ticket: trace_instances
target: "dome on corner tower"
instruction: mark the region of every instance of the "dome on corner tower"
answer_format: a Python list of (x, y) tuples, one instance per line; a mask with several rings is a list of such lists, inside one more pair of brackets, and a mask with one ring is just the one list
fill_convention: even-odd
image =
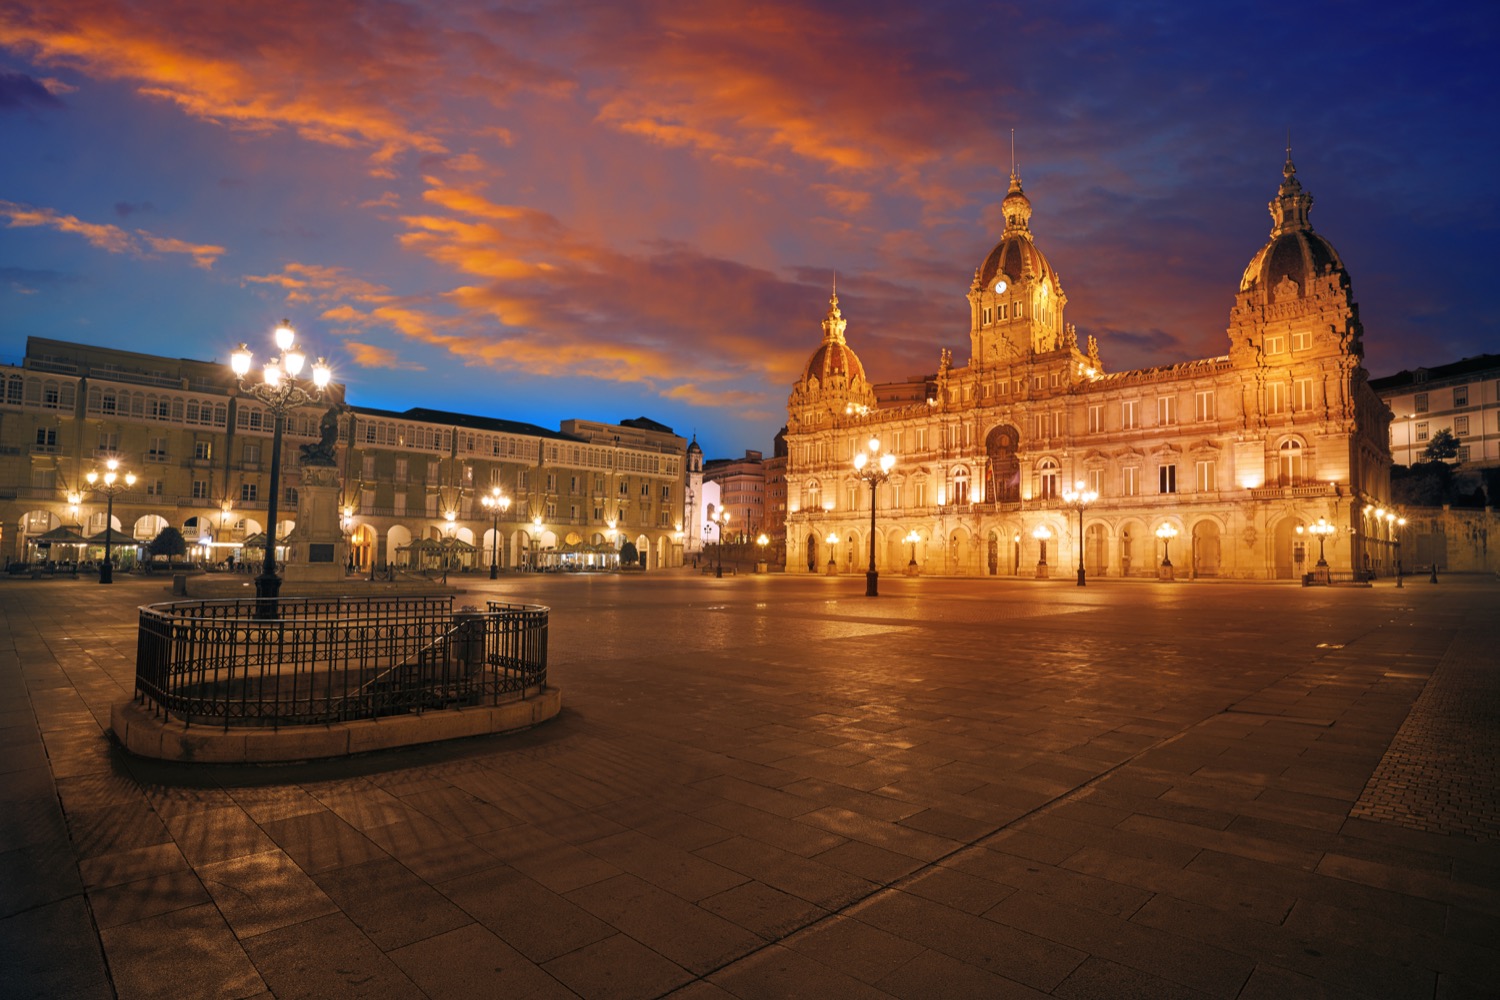
[(1035, 245), (1029, 224), (1032, 211), (1030, 202), (1023, 190), (1018, 172), (1013, 170), (1010, 176), (1010, 186), (1002, 205), (1005, 221), (1005, 228), (1000, 241), (989, 254), (979, 269), (975, 279), (981, 287), (993, 287), (997, 280), (1015, 282), (1027, 275), (1039, 278), (1050, 278), (1056, 285), (1056, 277), (1047, 259)]
[(842, 318), (836, 291), (831, 297), (829, 311), (823, 322), (824, 339), (808, 361), (803, 374), (803, 383), (815, 378), (820, 385), (826, 385), (832, 380), (843, 380), (847, 382), (865, 382), (865, 376), (861, 363), (843, 337), (848, 322)]
[(1274, 222), (1269, 242), (1252, 258), (1242, 277), (1240, 288), (1242, 293), (1260, 289), (1262, 293), (1280, 298), (1292, 295), (1306, 296), (1312, 280), (1321, 275), (1345, 272), (1343, 262), (1331, 244), (1313, 230), (1308, 218), (1314, 199), (1301, 186), (1289, 153), (1283, 171), (1283, 179), (1276, 198), (1267, 205)]

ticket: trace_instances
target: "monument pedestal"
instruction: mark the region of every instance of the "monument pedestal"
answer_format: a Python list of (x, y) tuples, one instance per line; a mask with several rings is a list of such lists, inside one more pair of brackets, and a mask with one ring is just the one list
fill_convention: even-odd
[(347, 546), (340, 525), (338, 469), (334, 466), (304, 465), (298, 495), (297, 525), (290, 544), (291, 556), (283, 568), (283, 579), (290, 582), (341, 584), (345, 577), (348, 557)]

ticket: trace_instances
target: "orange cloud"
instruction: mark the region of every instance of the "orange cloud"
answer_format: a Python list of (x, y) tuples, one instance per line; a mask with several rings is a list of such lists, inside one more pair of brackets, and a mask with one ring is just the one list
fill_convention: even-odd
[(402, 360), (393, 350), (362, 342), (346, 341), (344, 347), (349, 353), (354, 364), (360, 367), (400, 370), (425, 371), (426, 367), (416, 362)]
[(133, 234), (115, 225), (91, 223), (49, 208), (41, 208), (0, 200), (0, 216), (7, 219), (7, 228), (45, 227), (57, 231), (82, 236), (90, 245), (111, 253), (126, 253), (144, 257), (148, 250), (168, 254), (185, 254), (193, 257), (195, 266), (210, 270), (218, 258), (226, 253), (225, 247), (192, 243), (174, 238), (157, 236), (145, 230), (137, 230)]

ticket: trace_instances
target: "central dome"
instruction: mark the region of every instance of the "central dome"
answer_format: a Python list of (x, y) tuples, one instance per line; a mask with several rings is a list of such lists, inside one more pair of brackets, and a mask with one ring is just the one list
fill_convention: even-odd
[(1002, 205), (1006, 224), (1000, 241), (985, 259), (977, 274), (978, 283), (985, 288), (993, 288), (995, 282), (1002, 279), (1012, 284), (1028, 274), (1037, 278), (1050, 278), (1055, 285), (1056, 277), (1047, 259), (1035, 245), (1029, 224), (1032, 212), (1030, 202), (1023, 190), (1018, 172), (1013, 170), (1010, 176), (1010, 186)]

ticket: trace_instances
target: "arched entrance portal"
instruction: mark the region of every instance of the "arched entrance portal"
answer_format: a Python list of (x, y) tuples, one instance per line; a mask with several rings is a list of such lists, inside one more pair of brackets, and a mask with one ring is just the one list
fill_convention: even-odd
[(1192, 539), (1192, 568), (1194, 577), (1210, 577), (1217, 576), (1219, 571), (1221, 546), (1219, 524), (1206, 520), (1194, 525)]
[(373, 528), (367, 524), (361, 524), (351, 532), (349, 540), (349, 550), (350, 558), (355, 569), (366, 573), (373, 564), (374, 549), (376, 540), (376, 534)]

